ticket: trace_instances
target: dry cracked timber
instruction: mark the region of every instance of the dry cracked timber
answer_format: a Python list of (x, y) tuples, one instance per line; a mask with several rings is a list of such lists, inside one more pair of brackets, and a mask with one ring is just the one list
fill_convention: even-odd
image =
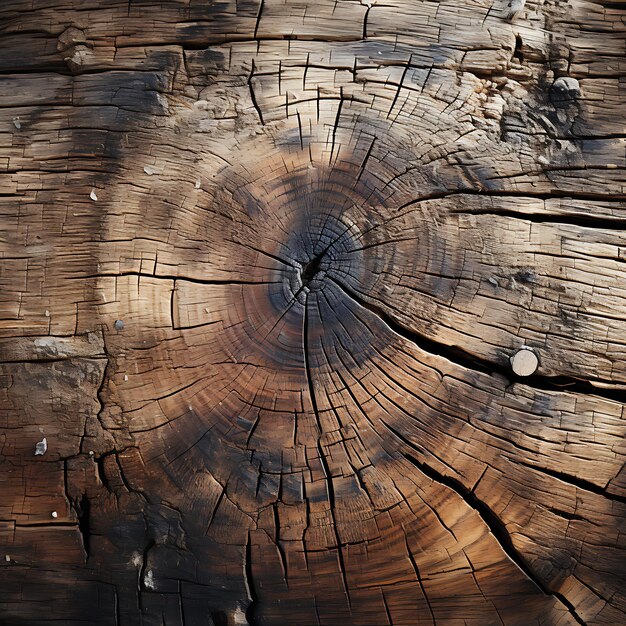
[[(0, 550), (0, 621), (7, 624), (196, 625), (511, 625), (620, 624), (625, 618), (626, 212), (624, 134), (626, 10), (620, 1), (528, 1), (516, 12), (503, 0), (316, 1), (4, 0), (0, 9)], [(540, 366), (528, 378), (514, 375), (510, 359), (522, 348), (533, 350)], [(47, 450), (34, 455), (44, 436)]]

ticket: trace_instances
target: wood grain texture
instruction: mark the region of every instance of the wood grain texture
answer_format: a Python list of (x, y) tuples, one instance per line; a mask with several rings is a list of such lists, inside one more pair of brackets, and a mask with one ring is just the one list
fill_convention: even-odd
[[(312, 1), (3, 0), (0, 10), (0, 619), (5, 624), (202, 625), (615, 625), (626, 622), (625, 511), (626, 301), (625, 84), (626, 13), (623, 2), (474, 0)], [(510, 360), (524, 348), (538, 357), (536, 372), (520, 378)], [(47, 452), (34, 455), (45, 436)]]

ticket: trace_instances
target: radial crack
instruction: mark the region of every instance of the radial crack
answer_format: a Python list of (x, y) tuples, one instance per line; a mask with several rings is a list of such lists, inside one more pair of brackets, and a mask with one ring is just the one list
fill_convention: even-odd
[(258, 103), (254, 89), (253, 80), (254, 75), (255, 71), (255, 63), (253, 58), (252, 62), (251, 71), (247, 81), (248, 86), (252, 103), (258, 115), (260, 121), (262, 125), (266, 125), (265, 124), (263, 116), (262, 111)]
[(453, 477), (445, 476), (426, 464), (419, 461), (409, 453), (402, 453), (403, 457), (418, 469), (422, 473), (430, 479), (451, 489), (467, 503), (481, 518), (503, 551), (528, 579), (534, 583), (544, 594), (556, 597), (568, 610), (574, 619), (580, 624), (586, 624), (577, 613), (573, 604), (561, 594), (550, 589), (541, 580), (532, 570), (523, 557), (515, 548), (510, 535), (506, 527), (493, 511), (481, 500), (475, 495), (474, 490), (469, 490), (459, 481)]
[(623, 231), (626, 229), (626, 219), (621, 217), (599, 216), (588, 214), (562, 214), (522, 212), (503, 209), (496, 210), (490, 209), (478, 209), (474, 210), (458, 210), (453, 213), (463, 215), (463, 214), (481, 216), (502, 217), (527, 221), (534, 223), (540, 223), (577, 226), (587, 228)]
[(244, 555), (244, 580), (250, 601), (245, 613), (245, 616), (248, 624), (252, 625), (256, 623), (255, 616), (259, 601), (253, 577), (252, 560), (251, 533), (248, 532)]
[(420, 574), (418, 566), (414, 556), (408, 543), (408, 539), (405, 533), (405, 544), (409, 560), (415, 572), (416, 578), (421, 589), (428, 607), (433, 623), (436, 624), (436, 621), (434, 613)]
[(562, 472), (539, 466), (534, 464), (521, 461), (515, 461), (519, 464), (556, 479), (562, 481), (579, 489), (590, 492), (608, 499), (622, 504), (626, 504), (626, 497), (611, 493), (594, 483), (579, 477)]
[(317, 445), (318, 453), (326, 479), (328, 492), (330, 510), (333, 521), (333, 527), (337, 548), (337, 552), (341, 576), (348, 603), (351, 607), (351, 601), (347, 583), (346, 570), (344, 562), (340, 538), (338, 532), (335, 514), (335, 495), (331, 472), (321, 442), (321, 437), (324, 432), (322, 426), (316, 399), (313, 382), (311, 374), (309, 343), (309, 329), (308, 325), (309, 319), (309, 295), (308, 293), (305, 302), (303, 321), (303, 346), (306, 376), (308, 384), (310, 399), (319, 430)]
[[(425, 352), (439, 356), (465, 369), (482, 372), (489, 375), (498, 374), (510, 381), (517, 382), (517, 378), (513, 372), (504, 365), (485, 359), (466, 351), (458, 346), (450, 346), (424, 336), (413, 330), (407, 328), (396, 321), (379, 306), (367, 300), (330, 275), (328, 278), (351, 299), (363, 308), (370, 311), (396, 334), (412, 343)], [(605, 381), (588, 381), (566, 376), (552, 377), (535, 374), (524, 378), (523, 384), (531, 388), (546, 391), (575, 393), (583, 395), (593, 395), (617, 401), (626, 404), (626, 391), (616, 388), (596, 387), (593, 382), (607, 382)]]

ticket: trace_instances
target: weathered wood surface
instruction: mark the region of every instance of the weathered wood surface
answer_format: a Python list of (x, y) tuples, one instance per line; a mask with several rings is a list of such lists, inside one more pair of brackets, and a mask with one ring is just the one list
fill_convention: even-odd
[[(354, 1), (3, 0), (0, 10), (0, 539), (0, 622), (8, 624), (178, 624), (545, 625), (625, 623), (626, 215), (624, 129), (626, 11), (622, 2), (529, 1), (516, 14), (504, 0), (358, 2)], [(513, 358), (524, 347), (536, 354), (539, 369), (526, 379), (513, 374)], [(34, 455), (45, 436), (47, 452)]]

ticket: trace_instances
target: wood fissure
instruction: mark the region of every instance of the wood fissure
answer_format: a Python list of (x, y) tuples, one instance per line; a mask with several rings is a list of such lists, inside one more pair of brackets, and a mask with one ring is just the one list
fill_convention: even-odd
[[(461, 483), (453, 477), (443, 475), (424, 463), (420, 462), (410, 454), (404, 452), (403, 456), (412, 464), (431, 479), (453, 490), (460, 495), (467, 504), (478, 513), (498, 542), (503, 550), (522, 572), (539, 588), (547, 595), (554, 595), (563, 601), (558, 594), (548, 589), (533, 572), (531, 568), (515, 548), (511, 539), (510, 534), (499, 518), (479, 499), (474, 495), (474, 489), (469, 490)], [(579, 623), (584, 623), (576, 613), (573, 606), (566, 602), (568, 609)]]
[[(331, 279), (351, 298), (362, 307), (370, 311), (385, 323), (393, 332), (416, 345), (422, 350), (441, 357), (464, 368), (490, 375), (498, 374), (514, 383), (518, 378), (513, 372), (501, 364), (484, 360), (464, 351), (456, 346), (452, 347), (442, 344), (420, 335), (408, 329), (397, 322), (382, 308), (366, 300), (348, 287), (338, 281)], [(568, 377), (549, 377), (535, 375), (523, 378), (523, 384), (532, 387), (543, 390), (581, 394), (589, 394), (626, 403), (626, 391), (620, 386), (615, 389), (604, 387), (594, 386), (594, 382), (610, 385), (610, 381), (583, 381)]]
[(0, 616), (9, 624), (281, 626), (544, 625), (621, 624), (626, 614), (626, 469), (626, 205), (624, 3), (605, 0), (531, 2), (500, 0), (377, 3), (361, 0), (86, 3), (82, 0), (7, 0), (0, 8), (0, 340), (0, 539), (5, 555), (0, 571)]

